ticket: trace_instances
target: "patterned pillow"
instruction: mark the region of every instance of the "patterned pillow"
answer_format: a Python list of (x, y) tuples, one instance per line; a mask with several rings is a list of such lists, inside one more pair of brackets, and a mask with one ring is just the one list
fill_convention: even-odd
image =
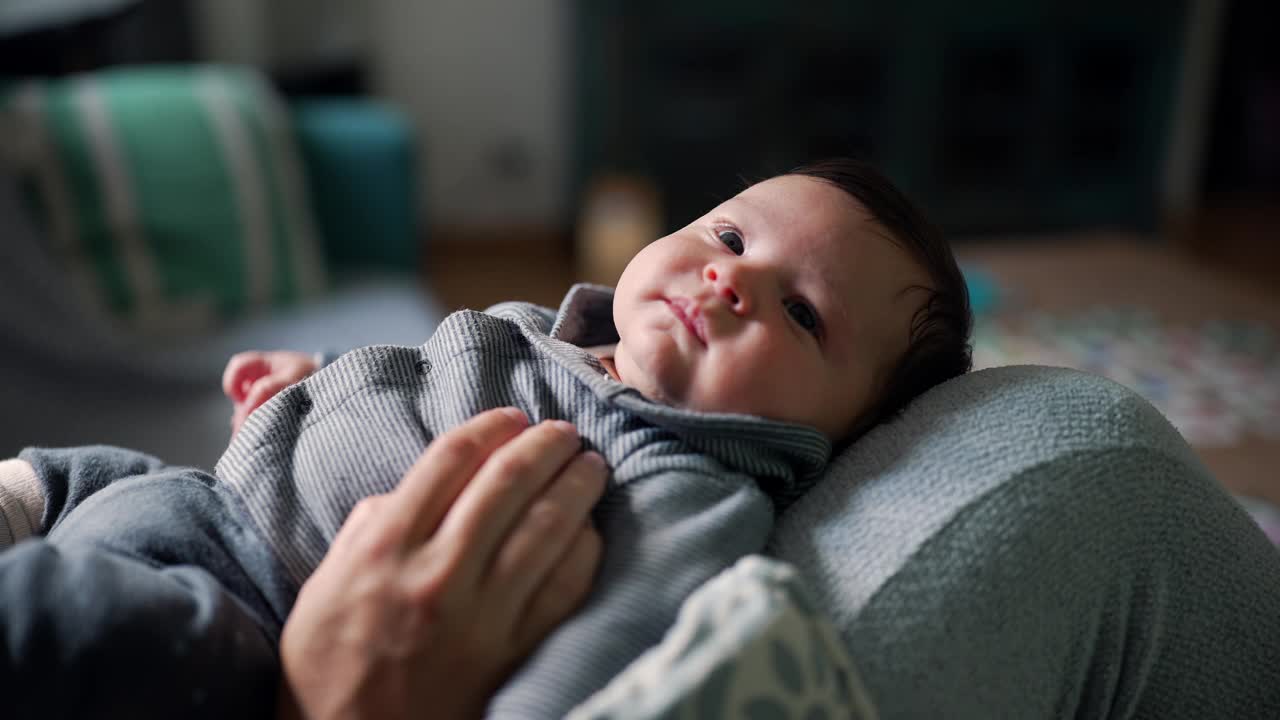
[(210, 66), (154, 66), (116, 69), (59, 79), (16, 82), (0, 88), (0, 130), (6, 139), (2, 160), (14, 166), (54, 252), (67, 268), (72, 288), (141, 330), (153, 333), (196, 330), (251, 309), (286, 303), (319, 291), (324, 283), (324, 269), (294, 137), (282, 102), (261, 77), (250, 70)]
[(639, 658), (603, 689), (573, 710), (569, 720), (738, 719), (769, 720), (789, 718), (869, 720), (877, 715), (835, 629), (814, 607), (795, 570), (786, 564), (760, 556), (748, 556), (704, 585), (683, 604), (677, 621), (662, 643)]

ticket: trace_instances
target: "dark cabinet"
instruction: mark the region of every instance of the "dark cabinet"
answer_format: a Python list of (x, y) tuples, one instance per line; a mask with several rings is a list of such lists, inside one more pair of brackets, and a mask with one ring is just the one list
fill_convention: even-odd
[(1185, 2), (947, 2), (637, 2), (582, 0), (576, 7), (576, 181), (579, 187), (600, 169), (618, 169), (645, 174), (661, 188), (668, 227), (680, 226), (742, 187), (743, 181), (779, 172), (802, 161), (834, 154), (855, 154), (877, 163), (951, 232), (1027, 231), (1103, 225), (1153, 227), (1174, 105), (1185, 18)]

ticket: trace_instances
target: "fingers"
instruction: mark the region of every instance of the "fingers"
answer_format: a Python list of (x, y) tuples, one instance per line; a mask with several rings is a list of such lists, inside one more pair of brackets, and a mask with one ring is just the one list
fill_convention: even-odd
[(253, 382), (247, 394), (239, 404), (236, 410), (246, 416), (273, 397), (291, 383), (285, 379), (273, 375), (261, 378)]
[(552, 630), (580, 606), (588, 596), (603, 550), (600, 536), (593, 527), (586, 525), (579, 530), (566, 553), (538, 588), (523, 612), (515, 616), (513, 628), (515, 645), (523, 653), (530, 652)]
[(527, 506), (578, 452), (581, 442), (573, 425), (559, 421), (549, 421), (530, 428), (496, 451), (464, 489), (446, 515), (438, 533), (446, 546), (466, 555), (459, 560), (465, 565), (459, 570), (478, 582), (480, 574), (490, 567), (500, 544)]
[(561, 560), (588, 520), (589, 513), (604, 491), (607, 469), (601, 457), (592, 451), (576, 456), (542, 495), (534, 500), (500, 549), (485, 582), (503, 590), (496, 594), (505, 613), (518, 618), (534, 592)]
[(233, 433), (237, 431), (251, 413), (293, 382), (287, 379), (274, 374), (264, 377), (260, 377), (251, 382), (243, 382), (242, 387), (248, 387), (247, 393), (241, 391), (242, 399), (234, 403), (232, 422)]
[[(317, 369), (317, 364), (313, 356), (294, 351), (251, 351), (236, 354), (228, 362), (223, 374), (222, 383), (224, 393), (237, 404), (245, 402), (253, 386), (265, 377), (270, 377), (283, 387), (301, 380), (309, 375)], [(253, 405), (248, 409), (252, 410), (257, 405)]]
[(225, 394), (237, 404), (243, 400), (249, 384), (270, 372), (270, 367), (264, 354), (259, 352), (243, 352), (235, 355), (229, 360), (222, 378), (222, 387)]
[(527, 427), (527, 419), (522, 412), (513, 408), (502, 408), (481, 413), (454, 429), (436, 438), (404, 477), (393, 493), (398, 498), (393, 509), (409, 533), (410, 547), (416, 547), (436, 532), (442, 520), (464, 487), (472, 481), (478, 470), (494, 451), (505, 444)]

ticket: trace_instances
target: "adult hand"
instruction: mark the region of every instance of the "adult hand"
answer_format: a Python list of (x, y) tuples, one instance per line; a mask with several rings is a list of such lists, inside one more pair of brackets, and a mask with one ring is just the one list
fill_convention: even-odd
[(587, 515), (603, 491), (606, 468), (597, 453), (582, 453), (576, 430), (566, 422), (545, 422), (530, 428), (520, 411), (505, 409), (486, 412), (434, 441), (393, 492), (361, 500), (341, 528), (325, 558), (302, 589), (284, 628), (280, 646), (283, 670), (280, 715), (298, 712), (309, 718), (477, 717), (503, 680), (585, 597), (601, 553), (600, 540)]
[(294, 351), (251, 351), (238, 353), (230, 359), (225, 369), (222, 382), (224, 393), (233, 401), (232, 430), (233, 434), (238, 430), (250, 413), (284, 388), (305, 378), (318, 369), (318, 364), (312, 355)]

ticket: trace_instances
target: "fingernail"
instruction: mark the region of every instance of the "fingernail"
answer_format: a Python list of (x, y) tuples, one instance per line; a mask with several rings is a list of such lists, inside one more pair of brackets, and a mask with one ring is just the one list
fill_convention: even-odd
[(550, 420), (549, 423), (557, 430), (566, 434), (570, 434), (576, 438), (578, 434), (575, 426), (568, 422), (563, 420)]
[(585, 461), (592, 465), (603, 469), (606, 465), (603, 457), (598, 452), (592, 451), (587, 451), (583, 453)]
[(527, 420), (525, 414), (520, 409), (511, 407), (500, 408), (500, 412), (506, 416), (518, 422), (524, 422)]

